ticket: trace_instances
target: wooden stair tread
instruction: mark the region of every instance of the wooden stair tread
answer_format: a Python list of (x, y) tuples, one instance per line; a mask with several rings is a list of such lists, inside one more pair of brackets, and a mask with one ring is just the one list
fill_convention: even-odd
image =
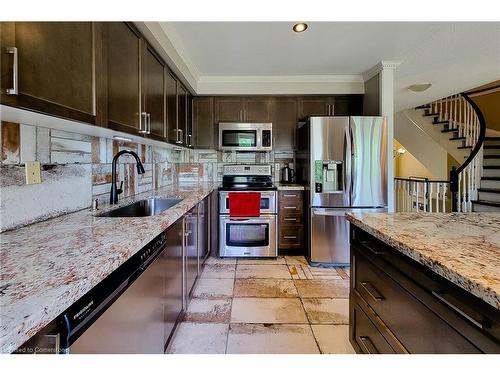
[(472, 146), (458, 146), (457, 149), (467, 149), (472, 148)]
[(500, 207), (500, 202), (485, 201), (481, 200), (472, 200), (471, 202), (474, 204), (486, 205), (487, 206)]
[(500, 177), (481, 177), (481, 180), (487, 180), (500, 181)]
[(445, 129), (441, 130), (442, 133), (451, 132), (458, 132), (458, 128), (453, 128), (451, 129)]
[(500, 145), (483, 145), (483, 149), (500, 149)]
[(483, 159), (500, 159), (500, 155), (483, 155)]
[(491, 193), (500, 194), (500, 189), (490, 188), (479, 188), (478, 191), (481, 192), (486, 192)]
[(495, 165), (493, 166), (483, 166), (483, 169), (500, 169), (500, 164), (499, 166)]
[(457, 140), (464, 140), (467, 138), (464, 136), (460, 137), (453, 137), (448, 139), (453, 141)]

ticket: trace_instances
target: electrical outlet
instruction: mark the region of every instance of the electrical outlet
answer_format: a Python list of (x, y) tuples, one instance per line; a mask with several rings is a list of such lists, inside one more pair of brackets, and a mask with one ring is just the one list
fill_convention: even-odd
[(41, 166), (39, 161), (27, 161), (25, 164), (26, 180), (26, 184), (36, 184), (41, 183)]

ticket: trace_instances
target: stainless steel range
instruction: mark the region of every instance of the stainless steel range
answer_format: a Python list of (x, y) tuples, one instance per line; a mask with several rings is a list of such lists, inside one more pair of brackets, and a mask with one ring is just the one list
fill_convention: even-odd
[[(270, 165), (256, 164), (254, 165), (225, 165), (223, 171), (223, 181), (222, 186), (219, 190), (219, 256), (224, 257), (277, 257), (277, 190), (272, 181), (272, 171)], [(260, 192), (260, 217), (240, 217), (230, 216), (229, 193), (234, 191), (243, 192)]]

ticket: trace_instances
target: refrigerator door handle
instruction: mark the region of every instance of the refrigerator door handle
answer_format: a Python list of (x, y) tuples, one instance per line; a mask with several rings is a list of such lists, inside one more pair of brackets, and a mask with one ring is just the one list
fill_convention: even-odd
[(350, 211), (349, 210), (341, 209), (337, 209), (319, 208), (315, 208), (317, 209), (313, 209), (313, 215), (318, 216), (345, 216), (345, 214)]
[(350, 124), (348, 122), (347, 128), (345, 133), (344, 146), (344, 181), (345, 201), (344, 205), (349, 206), (351, 205), (352, 183), (352, 140)]
[[(349, 123), (349, 127), (350, 147), (350, 186), (349, 197), (350, 201), (349, 201), (352, 206), (353, 202), (353, 196), (354, 188), (355, 172), (354, 174), (355, 168), (355, 157), (356, 159), (354, 141), (351, 124), (352, 123)], [(351, 122), (351, 118), (350, 121)]]
[(354, 213), (358, 212), (365, 213), (380, 213), (387, 212), (387, 207), (368, 207), (364, 208), (312, 208), (312, 214), (316, 216), (345, 216), (346, 213)]

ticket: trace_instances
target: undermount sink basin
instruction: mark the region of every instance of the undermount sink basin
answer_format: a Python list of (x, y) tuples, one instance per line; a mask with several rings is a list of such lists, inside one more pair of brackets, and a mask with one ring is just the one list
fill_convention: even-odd
[(183, 200), (179, 198), (151, 198), (142, 200), (136, 202), (107, 212), (98, 216), (105, 217), (140, 217), (153, 216), (157, 215), (166, 210), (174, 206)]

